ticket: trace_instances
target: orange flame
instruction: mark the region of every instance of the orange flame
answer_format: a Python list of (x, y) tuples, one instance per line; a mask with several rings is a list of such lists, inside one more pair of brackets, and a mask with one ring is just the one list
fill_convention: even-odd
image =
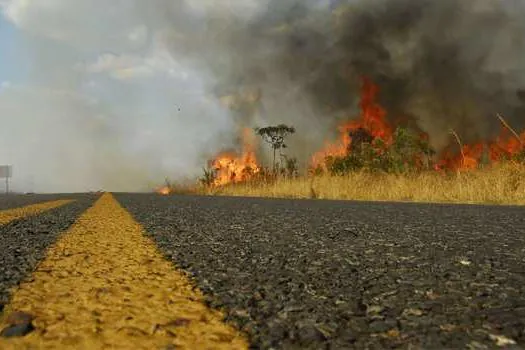
[(165, 186), (158, 188), (154, 191), (157, 193), (163, 195), (167, 195), (171, 194), (172, 191), (170, 187), (166, 186)]
[(436, 164), (436, 170), (452, 169), (453, 170), (472, 170), (478, 168), (484, 156), (487, 162), (494, 163), (498, 163), (515, 155), (522, 151), (522, 145), (525, 144), (525, 131), (518, 135), (519, 141), (515, 135), (511, 134), (507, 128), (503, 126), (498, 137), (491, 141), (481, 141), (470, 144), (463, 145), (461, 152), (452, 152), (449, 147), (441, 154), (439, 160)]
[(490, 157), (491, 161), (496, 162), (502, 159), (516, 154), (523, 150), (523, 146), (525, 143), (525, 130), (519, 135), (519, 140), (513, 135), (507, 129), (502, 126), (502, 130), (499, 135), (490, 146)]
[[(323, 148), (311, 156), (311, 165), (314, 169), (320, 167), (326, 169), (326, 158), (330, 156), (335, 157), (343, 157), (347, 155), (352, 144), (351, 132), (361, 128), (367, 131), (372, 138), (381, 139), (387, 147), (392, 144), (393, 129), (386, 119), (387, 111), (376, 101), (380, 88), (367, 78), (362, 79), (360, 102), (360, 114), (357, 119), (345, 121), (338, 126), (339, 138), (334, 141), (326, 142)], [(483, 158), (493, 163), (499, 162), (524, 150), (525, 140), (525, 130), (516, 139), (516, 135), (509, 132), (507, 126), (503, 125), (500, 134), (495, 140), (465, 144), (459, 150), (457, 145), (452, 139), (450, 145), (441, 152), (433, 163), (434, 169), (438, 171), (459, 169), (464, 170), (476, 169)], [(262, 170), (257, 160), (255, 149), (256, 139), (252, 129), (246, 128), (242, 132), (242, 148), (240, 152), (220, 152), (208, 165), (214, 170), (215, 174), (212, 186), (220, 186), (249, 180)], [(157, 188), (156, 192), (165, 195), (170, 194), (173, 190), (168, 186)], [(420, 133), (421, 140), (428, 140), (428, 134)], [(423, 159), (415, 159), (416, 163), (422, 165)]]
[[(376, 101), (379, 90), (378, 86), (374, 84), (367, 78), (362, 78), (360, 109), (360, 116), (356, 119), (342, 123), (338, 128), (340, 135), (338, 140), (326, 143), (323, 149), (313, 154), (311, 164), (314, 169), (319, 167), (326, 168), (325, 161), (327, 157), (343, 157), (347, 155), (351, 144), (350, 132), (359, 128), (363, 128), (374, 138), (380, 139), (388, 146), (392, 141), (393, 130), (386, 119), (387, 112)], [(523, 150), (525, 143), (525, 130), (519, 136), (520, 141), (503, 126), (500, 136), (491, 142), (479, 142), (462, 145), (461, 151), (452, 143), (440, 154), (434, 166), (435, 170), (454, 169), (468, 170), (476, 169), (484, 156), (488, 156), (487, 160), (494, 163), (514, 155)], [(428, 139), (428, 134), (422, 133), (421, 139)]]
[(349, 147), (351, 143), (350, 131), (360, 128), (364, 128), (375, 138), (380, 138), (386, 143), (390, 142), (392, 134), (392, 130), (386, 119), (387, 112), (376, 101), (379, 90), (378, 86), (372, 83), (372, 81), (365, 77), (362, 81), (360, 106), (361, 112), (358, 119), (347, 121), (342, 124), (338, 127), (340, 138), (334, 142), (327, 142), (322, 150), (318, 151), (312, 156), (311, 161), (313, 168), (321, 167), (325, 167), (325, 160), (328, 156), (339, 157), (345, 156), (348, 152)]
[(255, 136), (250, 128), (244, 128), (242, 134), (242, 150), (240, 155), (233, 152), (222, 152), (213, 160), (210, 163), (211, 168), (215, 170), (215, 178), (213, 184), (215, 186), (219, 186), (248, 180), (260, 171), (255, 152)]

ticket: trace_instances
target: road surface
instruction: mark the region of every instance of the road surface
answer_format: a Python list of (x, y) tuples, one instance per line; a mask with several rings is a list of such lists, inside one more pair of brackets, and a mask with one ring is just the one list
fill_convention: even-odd
[(65, 348), (206, 349), (381, 349), (385, 348), (422, 349), (522, 349), (525, 345), (525, 210), (521, 207), (377, 203), (305, 200), (290, 200), (104, 193), (97, 194), (46, 196), (34, 195), (32, 200), (19, 199), (11, 205), (0, 201), (0, 300), (3, 304), (1, 349)]

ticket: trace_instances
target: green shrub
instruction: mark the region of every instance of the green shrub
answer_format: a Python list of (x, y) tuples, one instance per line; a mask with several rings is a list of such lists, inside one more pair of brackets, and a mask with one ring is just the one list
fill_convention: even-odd
[(331, 174), (336, 175), (342, 175), (354, 171), (365, 169), (371, 171), (377, 171), (389, 173), (402, 173), (418, 171), (425, 169), (429, 169), (431, 165), (431, 158), (435, 153), (427, 141), (414, 131), (403, 127), (398, 127), (392, 136), (392, 142), (388, 144), (380, 138), (374, 138), (366, 129), (362, 128), (354, 130), (349, 134), (352, 140), (347, 153), (344, 157), (327, 157), (325, 161), (326, 167)]

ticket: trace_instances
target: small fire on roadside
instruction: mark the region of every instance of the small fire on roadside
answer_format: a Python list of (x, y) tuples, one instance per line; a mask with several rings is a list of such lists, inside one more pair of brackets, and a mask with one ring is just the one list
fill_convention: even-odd
[(161, 187), (156, 189), (155, 192), (162, 195), (169, 195), (172, 191), (172, 189), (168, 186), (163, 186)]
[(258, 164), (255, 149), (256, 142), (254, 132), (248, 128), (244, 128), (241, 135), (242, 141), (242, 148), (239, 153), (233, 152), (222, 152), (209, 162), (209, 166), (214, 172), (213, 186), (218, 186), (245, 181), (247, 181), (260, 171), (260, 167)]
[[(254, 132), (249, 128), (244, 128), (240, 136), (241, 140), (240, 152), (230, 151), (221, 152), (213, 159), (208, 162), (208, 167), (212, 172), (212, 177), (208, 185), (216, 187), (249, 180), (254, 176), (261, 171), (256, 155), (255, 149), (256, 145), (256, 138)], [(173, 189), (167, 181), (166, 185), (158, 187), (155, 192), (161, 195), (168, 195), (173, 193)]]

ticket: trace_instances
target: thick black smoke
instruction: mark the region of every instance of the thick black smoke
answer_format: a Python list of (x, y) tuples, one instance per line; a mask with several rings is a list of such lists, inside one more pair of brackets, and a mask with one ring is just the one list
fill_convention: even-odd
[(186, 37), (169, 36), (175, 55), (189, 55), (215, 76), (213, 87), (218, 96), (235, 95), (228, 100), (235, 106), (240, 123), (250, 126), (263, 123), (286, 122), (294, 124), (298, 131), (295, 144), (304, 146), (301, 150), (310, 151), (318, 147), (340, 119), (357, 117), (360, 77), (367, 76), (381, 87), (380, 101), (387, 110), (390, 120), (407, 119), (417, 122), (420, 128), (428, 132), (434, 147), (442, 147), (450, 141), (448, 133), (449, 128), (455, 129), (465, 141), (494, 136), (499, 128), (495, 113), (502, 113), (511, 125), (519, 129), (525, 126), (525, 105), (522, 90), (525, 86), (525, 3), (520, 0), (364, 0), (320, 2), (293, 0), (270, 0), (261, 5), (254, 16), (248, 17), (233, 13), (211, 12), (198, 25), (186, 26)]

